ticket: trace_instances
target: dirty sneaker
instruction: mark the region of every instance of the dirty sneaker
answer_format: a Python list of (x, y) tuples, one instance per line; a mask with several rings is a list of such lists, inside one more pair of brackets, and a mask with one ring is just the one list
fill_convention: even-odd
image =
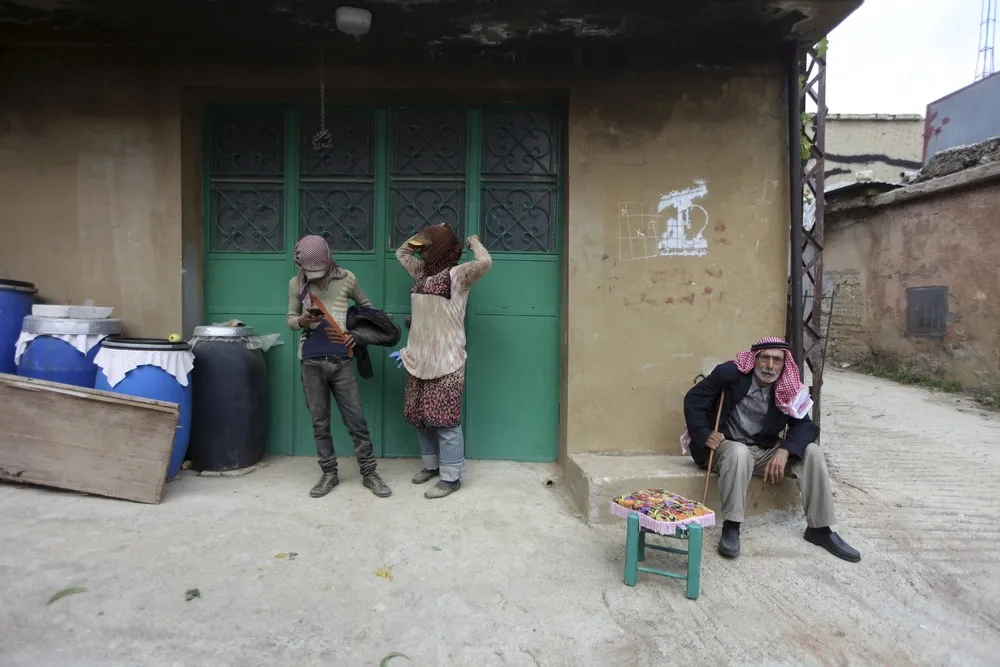
[(363, 477), (363, 485), (370, 490), (378, 497), (389, 497), (392, 493), (391, 489), (381, 478), (378, 473), (372, 473)]
[(428, 499), (434, 499), (446, 497), (458, 490), (461, 486), (461, 481), (457, 480), (452, 482), (441, 480), (423, 495)]
[(337, 472), (323, 472), (320, 480), (310, 489), (310, 496), (314, 498), (323, 497), (339, 484), (339, 478)]
[(439, 475), (439, 469), (430, 470), (423, 468), (412, 478), (412, 483), (417, 485), (426, 483), (431, 479)]

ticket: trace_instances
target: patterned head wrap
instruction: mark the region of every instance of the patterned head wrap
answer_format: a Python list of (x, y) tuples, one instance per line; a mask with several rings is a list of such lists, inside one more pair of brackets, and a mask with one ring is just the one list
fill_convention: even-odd
[[(325, 291), (332, 279), (343, 277), (345, 273), (331, 256), (330, 249), (326, 239), (317, 235), (309, 235), (301, 238), (296, 244), (294, 252), (294, 261), (299, 268), (298, 279), (299, 295), (304, 308), (312, 307), (312, 301), (308, 286), (309, 282), (314, 282), (321, 291)], [(311, 281), (306, 273), (314, 273), (324, 272), (320, 278)]]
[(430, 226), (421, 231), (420, 235), (426, 243), (420, 254), (421, 258), (424, 263), (424, 276), (431, 276), (456, 266), (463, 252), (463, 246), (449, 226), (449, 224)]
[(782, 371), (774, 385), (775, 391), (775, 404), (781, 412), (792, 417), (800, 419), (809, 413), (813, 404), (807, 388), (801, 383), (799, 370), (791, 353), (790, 347), (783, 339), (775, 337), (764, 337), (753, 345), (750, 350), (738, 353), (735, 362), (741, 373), (746, 374), (753, 372), (757, 358), (760, 352), (767, 349), (779, 349), (783, 351), (784, 357), (784, 365)]

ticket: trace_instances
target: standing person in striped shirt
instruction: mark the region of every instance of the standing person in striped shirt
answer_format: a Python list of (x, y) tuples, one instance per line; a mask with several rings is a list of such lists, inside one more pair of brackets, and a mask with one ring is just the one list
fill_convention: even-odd
[(399, 247), (396, 258), (415, 281), (411, 291), (412, 324), (406, 347), (390, 355), (406, 370), (404, 417), (418, 432), (423, 467), (413, 478), (413, 484), (422, 484), (440, 475), (439, 483), (424, 494), (427, 499), (441, 498), (459, 490), (464, 469), (465, 450), (461, 422), (461, 409), (466, 359), (465, 315), (470, 288), (491, 268), (492, 258), (477, 236), (469, 236), (466, 244), (475, 257), (469, 262), (457, 264), (464, 249), (447, 223), (426, 228)]
[(338, 266), (332, 258), (328, 244), (322, 236), (312, 235), (301, 238), (295, 248), (295, 261), (300, 271), (289, 283), (289, 303), (286, 323), (292, 331), (304, 331), (299, 343), (298, 356), (301, 361), (301, 375), (306, 403), (313, 422), (313, 431), (322, 475), (309, 492), (313, 498), (323, 497), (339, 484), (337, 461), (330, 429), (330, 397), (332, 392), (345, 424), (352, 438), (364, 485), (379, 497), (389, 497), (392, 491), (375, 470), (377, 466), (353, 367), (354, 338), (346, 331), (346, 315), (349, 298), (362, 307), (371, 305), (353, 273)]

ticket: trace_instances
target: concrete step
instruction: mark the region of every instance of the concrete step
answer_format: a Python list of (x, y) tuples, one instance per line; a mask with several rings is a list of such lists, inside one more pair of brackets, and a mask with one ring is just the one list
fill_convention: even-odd
[[(610, 502), (616, 496), (647, 488), (662, 488), (694, 500), (701, 500), (704, 488), (704, 471), (697, 467), (689, 456), (667, 455), (625, 455), (573, 454), (568, 457), (566, 468), (566, 482), (574, 502), (587, 523), (604, 524), (619, 522), (609, 511)], [(777, 509), (789, 509), (801, 504), (800, 496), (794, 479), (787, 478), (777, 485), (767, 484), (755, 476), (747, 493), (747, 514), (752, 517)], [(718, 487), (713, 474), (706, 504), (718, 514), (722, 511)], [(721, 516), (717, 520), (721, 525)]]

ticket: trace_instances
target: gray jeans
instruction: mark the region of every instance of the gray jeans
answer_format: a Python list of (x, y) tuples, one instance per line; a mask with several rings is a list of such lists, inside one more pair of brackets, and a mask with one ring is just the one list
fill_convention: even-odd
[[(753, 476), (762, 477), (767, 464), (777, 451), (778, 447), (764, 448), (726, 439), (716, 451), (714, 469), (719, 475), (719, 485), (722, 503), (722, 519), (738, 522), (744, 521), (747, 489)], [(790, 457), (786, 473), (795, 478), (800, 492), (808, 527), (830, 527), (836, 522), (831, 483), (824, 455), (819, 446), (811, 442), (806, 448), (802, 459)]]
[(462, 480), (464, 470), (464, 439), (461, 426), (450, 428), (438, 428), (418, 429), (418, 437), (420, 445), (422, 464), (425, 469), (431, 470), (438, 469), (442, 480), (450, 482)]
[(352, 360), (348, 358), (323, 357), (303, 359), (301, 363), (301, 374), (306, 403), (312, 419), (314, 436), (321, 469), (325, 472), (337, 473), (337, 461), (330, 429), (331, 392), (340, 410), (343, 422), (351, 436), (362, 476), (374, 473), (377, 465), (369, 432), (364, 416)]

